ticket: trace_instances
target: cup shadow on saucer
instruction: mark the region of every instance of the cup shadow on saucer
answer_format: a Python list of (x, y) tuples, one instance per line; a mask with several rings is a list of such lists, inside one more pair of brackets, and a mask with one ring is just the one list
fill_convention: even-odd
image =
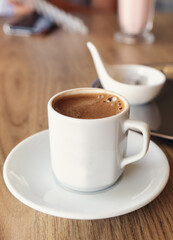
[(105, 192), (113, 189), (116, 188), (117, 184), (118, 186), (119, 184), (120, 183), (124, 173), (121, 174), (121, 175), (115, 183), (108, 187), (104, 189), (95, 191), (87, 191), (87, 192), (85, 191), (75, 190), (66, 186), (59, 181), (58, 180), (55, 176), (52, 170), (51, 170), (53, 178), (53, 179), (57, 185), (61, 188), (62, 188), (67, 191), (77, 194), (86, 195), (93, 195), (103, 193)]

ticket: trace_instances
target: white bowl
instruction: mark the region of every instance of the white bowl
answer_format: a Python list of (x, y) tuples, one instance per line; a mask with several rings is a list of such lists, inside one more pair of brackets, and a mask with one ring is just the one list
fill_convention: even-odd
[(100, 81), (103, 87), (104, 88), (108, 90), (114, 91), (126, 97), (130, 104), (143, 104), (152, 101), (160, 92), (166, 80), (165, 76), (161, 71), (157, 70), (154, 68), (142, 65), (136, 65), (133, 64), (129, 65), (116, 65), (112, 67), (111, 68), (111, 73), (114, 77), (114, 78), (109, 75), (109, 77), (105, 77), (99, 76)]
[(132, 65), (121, 65), (107, 66), (105, 70), (105, 68), (97, 49), (91, 42), (87, 42), (87, 46), (89, 49), (93, 59), (98, 76), (102, 85), (104, 89), (110, 90), (122, 95), (128, 100), (130, 104), (138, 105), (139, 104), (143, 104), (151, 101), (158, 95), (162, 88), (166, 80), (165, 75), (160, 71), (148, 66), (131, 64)]

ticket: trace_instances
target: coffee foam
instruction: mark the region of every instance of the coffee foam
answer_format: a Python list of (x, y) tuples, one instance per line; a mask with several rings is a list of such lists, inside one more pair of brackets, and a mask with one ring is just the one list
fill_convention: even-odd
[(124, 110), (125, 109), (125, 105), (123, 101), (118, 97), (112, 94), (102, 93), (78, 93), (74, 94), (61, 96), (56, 97), (53, 101), (52, 105), (55, 110), (60, 113), (67, 116), (75, 118), (86, 119), (95, 119), (109, 117), (118, 114)]

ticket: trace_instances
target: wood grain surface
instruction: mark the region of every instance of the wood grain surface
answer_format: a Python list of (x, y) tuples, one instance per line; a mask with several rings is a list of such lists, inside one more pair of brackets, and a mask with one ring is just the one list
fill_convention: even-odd
[[(80, 15), (90, 29), (90, 33), (86, 36), (74, 35), (70, 35), (59, 29), (44, 37), (39, 36), (35, 37), (17, 37), (5, 35), (2, 30), (2, 25), (5, 19), (0, 19), (0, 131), (0, 240), (58, 240), (111, 240), (115, 239), (120, 240), (169, 240), (173, 239), (173, 221), (172, 217), (173, 209), (173, 141), (165, 140), (157, 138), (152, 138), (166, 154), (171, 168), (170, 177), (167, 185), (162, 193), (154, 200), (146, 206), (134, 212), (119, 217), (107, 219), (86, 221), (78, 220), (71, 220), (50, 216), (36, 211), (26, 206), (14, 198), (6, 187), (2, 177), (3, 164), (8, 154), (13, 148), (18, 143), (27, 137), (48, 127), (47, 118), (47, 103), (49, 98), (57, 92), (67, 89), (79, 87), (89, 87), (97, 77), (91, 57), (85, 43), (89, 40), (96, 44), (105, 62), (110, 64), (123, 63), (142, 63), (146, 64), (153, 63), (173, 62), (173, 33), (172, 28), (173, 18), (173, 14), (157, 13), (155, 18), (154, 29), (156, 40), (154, 44), (150, 45), (139, 44), (134, 46), (114, 42), (113, 36), (114, 32), (118, 30), (117, 20), (114, 14), (98, 14)], [(169, 107), (173, 108), (171, 102)]]

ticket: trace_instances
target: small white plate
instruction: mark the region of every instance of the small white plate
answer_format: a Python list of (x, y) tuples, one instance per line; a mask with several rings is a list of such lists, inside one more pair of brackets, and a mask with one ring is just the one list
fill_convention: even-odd
[[(23, 141), (14, 148), (8, 156), (4, 165), (3, 174), (5, 182), (10, 192), (19, 200), (30, 207), (44, 213), (60, 217), (75, 219), (99, 219), (113, 217), (131, 212), (142, 207), (150, 202), (159, 195), (167, 183), (169, 175), (169, 165), (166, 156), (158, 146), (151, 141), (148, 153), (143, 159), (126, 167), (125, 171), (117, 183), (107, 190), (100, 192), (89, 194), (69, 191), (65, 189), (57, 183), (51, 171), (50, 160), (49, 141), (48, 130), (37, 133)], [(130, 133), (129, 135), (128, 154), (133, 154), (140, 149), (142, 139), (141, 135), (136, 133)]]

